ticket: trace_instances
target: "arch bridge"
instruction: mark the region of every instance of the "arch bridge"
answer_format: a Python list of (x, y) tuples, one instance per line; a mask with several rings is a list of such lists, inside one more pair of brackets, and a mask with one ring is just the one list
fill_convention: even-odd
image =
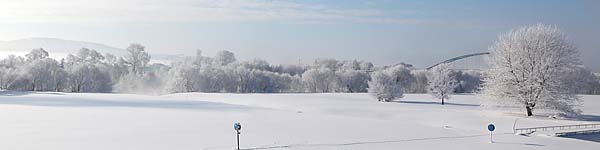
[(491, 54), (488, 52), (478, 52), (480, 53), (476, 53), (468, 54), (452, 58), (439, 63), (438, 63), (426, 68), (428, 70), (430, 70), (432, 68), (442, 64), (450, 63), (460, 60), (464, 60), (462, 59), (478, 56), (487, 55)]

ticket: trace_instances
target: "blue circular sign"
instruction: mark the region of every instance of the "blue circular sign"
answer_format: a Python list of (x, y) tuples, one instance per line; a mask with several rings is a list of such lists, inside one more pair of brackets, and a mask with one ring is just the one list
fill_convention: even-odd
[(241, 130), (241, 124), (236, 122), (235, 124), (234, 122), (234, 129), (237, 130)]
[(493, 124), (489, 124), (487, 127), (487, 129), (491, 132), (495, 130), (495, 125)]

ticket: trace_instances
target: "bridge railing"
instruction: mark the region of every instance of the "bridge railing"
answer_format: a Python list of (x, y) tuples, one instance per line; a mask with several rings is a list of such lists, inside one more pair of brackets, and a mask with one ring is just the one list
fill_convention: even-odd
[(578, 125), (572, 125), (552, 126), (541, 127), (521, 128), (517, 128), (512, 131), (516, 134), (527, 134), (535, 132), (544, 131), (560, 131), (569, 130), (588, 129), (600, 129), (600, 124), (582, 124)]

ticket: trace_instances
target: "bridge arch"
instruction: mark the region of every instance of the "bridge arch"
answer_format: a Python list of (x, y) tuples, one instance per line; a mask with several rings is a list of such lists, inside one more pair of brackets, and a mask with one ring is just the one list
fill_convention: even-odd
[(476, 53), (468, 54), (452, 58), (439, 63), (433, 65), (425, 69), (429, 70), (434, 67), (439, 66), (437, 65), (449, 63), (459, 60), (471, 57), (483, 55), (488, 55), (491, 53), (487, 52), (478, 52), (480, 53)]

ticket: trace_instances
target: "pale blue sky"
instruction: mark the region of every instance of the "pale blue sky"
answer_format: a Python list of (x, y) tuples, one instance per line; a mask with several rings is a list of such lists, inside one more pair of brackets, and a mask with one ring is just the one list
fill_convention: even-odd
[(219, 50), (229, 50), (235, 52), (241, 59), (262, 58), (275, 63), (296, 63), (301, 58), (305, 64), (314, 58), (325, 57), (344, 59), (359, 59), (381, 64), (407, 62), (423, 67), (450, 57), (472, 52), (485, 51), (498, 34), (523, 25), (538, 23), (555, 24), (565, 32), (580, 49), (584, 63), (595, 71), (600, 71), (600, 62), (597, 58), (600, 54), (600, 1), (564, 1), (544, 0), (450, 1), (352, 0), (299, 0), (295, 1), (259, 0), (175, 0), (171, 1), (153, 0), (74, 0), (52, 1), (25, 0), (21, 1), (1, 1), (0, 12), (0, 40), (12, 40), (31, 37), (48, 37), (95, 42), (123, 48), (133, 41), (147, 46), (148, 50), (153, 53), (172, 54), (191, 54), (197, 49), (202, 49), (208, 56)]

